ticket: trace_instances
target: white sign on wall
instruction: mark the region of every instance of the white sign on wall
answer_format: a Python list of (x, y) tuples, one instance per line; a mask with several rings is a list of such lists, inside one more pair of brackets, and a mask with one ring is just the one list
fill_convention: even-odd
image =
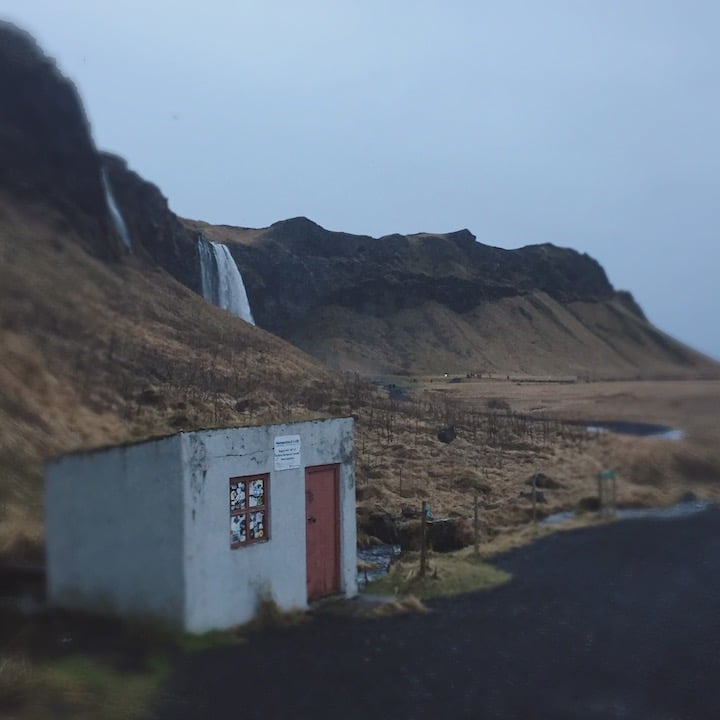
[(278, 436), (274, 438), (274, 471), (294, 469), (301, 467), (301, 441), (299, 435), (291, 435), (289, 436)]

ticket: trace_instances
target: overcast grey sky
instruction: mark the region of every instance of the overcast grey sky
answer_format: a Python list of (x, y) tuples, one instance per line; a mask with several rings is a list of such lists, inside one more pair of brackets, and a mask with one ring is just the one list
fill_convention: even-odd
[(631, 290), (653, 323), (693, 346), (720, 359), (719, 219), (720, 205), (720, 3), (715, 0), (255, 0), (114, 0), (0, 0), (0, 15), (28, 29), (80, 89), (98, 146), (125, 156), (131, 167), (160, 187), (178, 214), (212, 222), (258, 227), (301, 214), (330, 229), (375, 235), (468, 228), (484, 243), (510, 248), (547, 241), (589, 253), (602, 263), (615, 287)]

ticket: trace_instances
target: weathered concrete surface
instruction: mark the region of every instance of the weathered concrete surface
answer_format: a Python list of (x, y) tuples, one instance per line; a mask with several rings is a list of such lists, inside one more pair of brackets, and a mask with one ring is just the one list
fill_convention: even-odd
[(57, 606), (106, 612), (153, 614), (181, 624), (185, 613), (182, 529), (181, 438), (176, 436), (158, 441), (65, 457), (47, 466), (45, 476), (45, 518), (48, 601)]
[[(305, 468), (320, 465), (339, 465), (340, 541), (340, 592), (348, 597), (356, 594), (356, 532), (352, 418), (341, 418), (289, 424), (185, 433), (161, 440), (66, 457), (48, 465), (46, 473), (46, 502), (48, 601), (55, 606), (131, 614), (154, 615), (194, 632), (233, 626), (253, 618), (259, 597), (271, 597), (282, 609), (307, 608), (306, 553)], [(270, 473), (269, 540), (233, 549), (230, 545), (229, 478)], [(300, 437), (299, 468), (274, 470), (274, 438), (292, 434)]]
[[(202, 631), (215, 627), (227, 627), (252, 619), (259, 595), (268, 594), (282, 609), (307, 608), (306, 565), (305, 467), (340, 463), (341, 591), (348, 596), (356, 594), (356, 535), (352, 419), (340, 419), (187, 434), (183, 436), (185, 465), (188, 470), (184, 506), (186, 595), (187, 599), (185, 622), (188, 629)], [(228, 480), (231, 476), (270, 472), (271, 541), (228, 551)], [(299, 435), (301, 444), (301, 468), (273, 471), (273, 439), (285, 435)]]

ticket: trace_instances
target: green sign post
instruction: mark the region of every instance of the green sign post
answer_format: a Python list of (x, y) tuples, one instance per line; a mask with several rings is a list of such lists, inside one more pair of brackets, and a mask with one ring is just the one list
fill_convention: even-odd
[(598, 473), (598, 492), (600, 515), (612, 515), (615, 513), (616, 501), (616, 470), (603, 470)]

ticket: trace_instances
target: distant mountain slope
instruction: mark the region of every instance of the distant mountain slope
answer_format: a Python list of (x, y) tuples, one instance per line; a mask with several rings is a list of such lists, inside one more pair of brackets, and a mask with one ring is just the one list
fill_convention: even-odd
[(717, 373), (717, 364), (652, 327), (629, 293), (614, 290), (598, 262), (574, 251), (547, 244), (508, 250), (483, 245), (467, 230), (446, 234), (393, 235), (378, 239), (328, 231), (304, 218), (295, 218), (258, 230), (184, 221), (187, 228), (229, 245), (242, 271), (257, 323), (333, 366), (368, 373), (491, 372), (590, 377), (685, 376)]

